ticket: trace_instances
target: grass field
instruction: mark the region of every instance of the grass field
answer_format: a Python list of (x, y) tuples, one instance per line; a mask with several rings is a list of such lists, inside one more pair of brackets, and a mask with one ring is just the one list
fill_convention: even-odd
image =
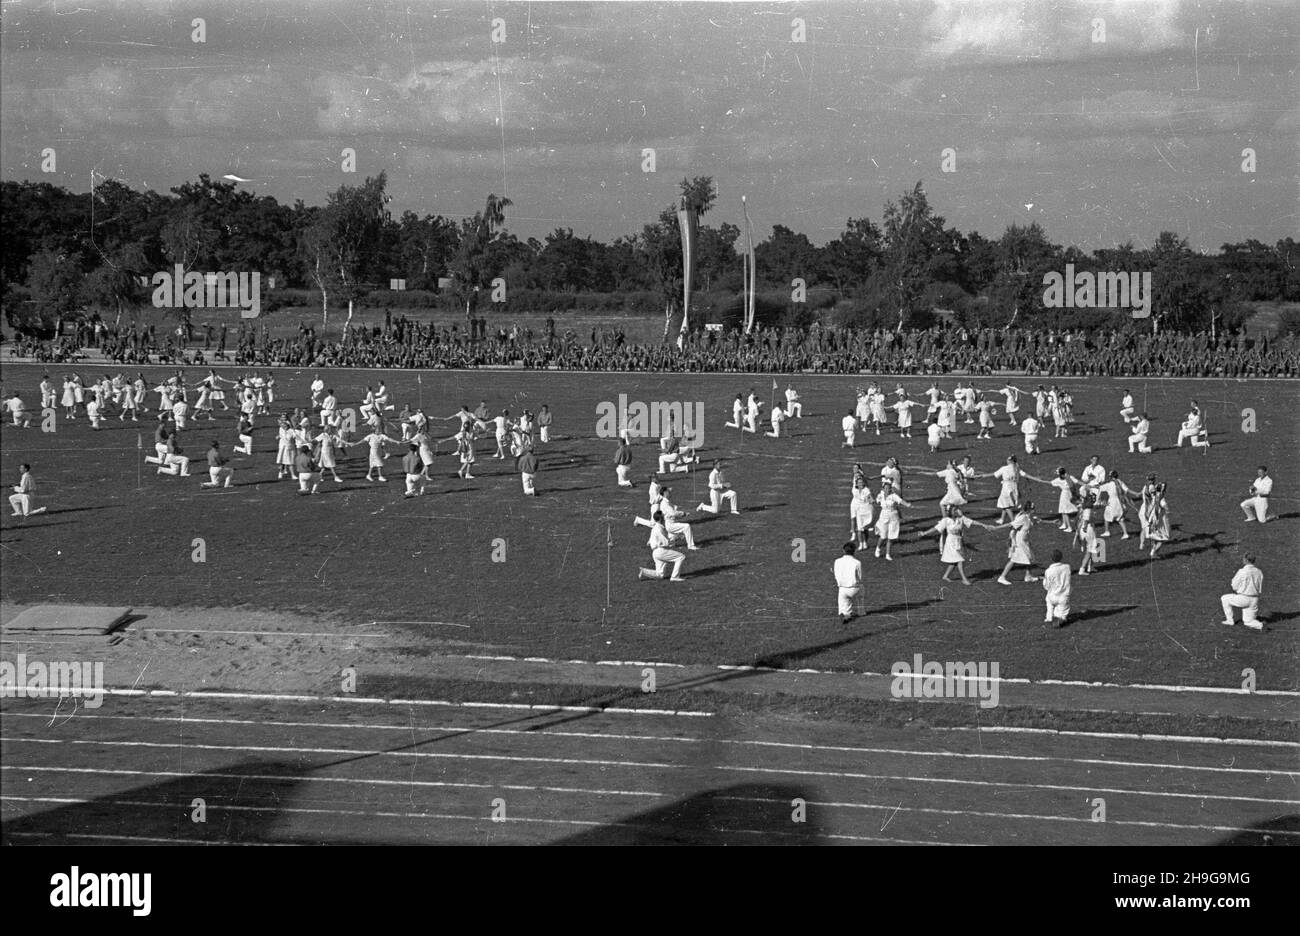
[[(1256, 670), (1259, 689), (1296, 689), (1300, 502), (1295, 493), (1300, 386), (1283, 382), (1072, 380), (1078, 421), (1071, 439), (1045, 442), (1041, 456), (1021, 456), (1027, 471), (1046, 478), (1061, 464), (1076, 476), (1092, 453), (1136, 487), (1148, 470), (1168, 481), (1175, 536), (1156, 562), (1115, 537), (1098, 575), (1074, 581), (1075, 621), (1062, 631), (1043, 626), (1040, 584), (996, 585), (1005, 554), (1005, 534), (975, 531), (969, 588), (943, 583), (934, 540), (916, 538), (937, 519), (941, 481), (904, 472), (904, 537), (892, 563), (865, 557), (868, 614), (846, 627), (838, 623), (831, 567), (848, 530), (848, 486), (852, 462), (879, 463), (889, 456), (939, 469), (945, 458), (970, 452), (983, 473), (1023, 447), (1002, 418), (994, 442), (977, 442), (971, 425), (932, 458), (922, 437), (862, 436), (852, 454), (840, 447), (838, 424), (862, 378), (797, 378), (806, 413), (785, 439), (741, 436), (723, 429), (734, 395), (754, 385), (765, 399), (772, 383), (766, 376), (454, 372), (408, 372), (336, 371), (325, 375), (344, 405), (355, 405), (367, 384), (385, 378), (397, 404), (421, 402), (435, 416), (484, 399), (491, 408), (550, 405), (556, 416), (555, 441), (540, 449), (539, 497), (524, 498), (511, 461), (494, 461), (484, 440), (474, 481), (460, 481), (444, 444), (429, 497), (404, 500), (396, 458), (383, 485), (364, 482), (364, 451), (353, 449), (341, 485), (323, 481), (321, 496), (300, 499), (292, 482), (275, 482), (273, 435), (263, 427), (254, 457), (234, 460), (236, 488), (203, 492), (200, 460), (193, 478), (158, 477), (149, 465), (137, 490), (138, 432), (149, 449), (153, 422), (109, 423), (97, 433), (83, 420), (59, 422), (54, 433), (3, 427), (0, 468), (7, 483), (17, 483), (19, 462), (32, 462), (47, 515), (3, 521), (3, 596), (15, 603), (64, 602), (291, 611), (342, 625), (387, 620), (429, 648), (549, 657), (747, 664), (879, 672), (920, 652), (926, 659), (998, 661), (1002, 676), (1236, 687), (1245, 668)], [(631, 400), (704, 403), (704, 458), (724, 457), (743, 512), (739, 517), (692, 516), (701, 551), (688, 553), (686, 585), (636, 581), (636, 568), (647, 561), (646, 530), (631, 523), (646, 508), (644, 478), (652, 466), (653, 443), (637, 448), (631, 490), (614, 485), (612, 441), (596, 438), (596, 407), (623, 394)], [(1221, 627), (1218, 597), (1250, 548), (1266, 575), (1263, 634)], [(1129, 456), (1117, 409), (1125, 385), (1152, 414), (1155, 455)], [(1238, 506), (1259, 462), (1271, 467), (1279, 523), (1245, 524)], [(1209, 453), (1171, 447), (1189, 398), (1199, 399), (1213, 437)], [(235, 442), (232, 413), (185, 433), (186, 452), (199, 459), (213, 437), (228, 451)], [(38, 401), (39, 366), (7, 365), (2, 389)], [(302, 403), (311, 372), (278, 372), (279, 403)], [(980, 480), (968, 514), (996, 520), (996, 481)], [(1069, 541), (1045, 521), (1030, 538), (1040, 560)], [(706, 488), (704, 474), (674, 480), (677, 504), (694, 507)], [(1033, 486), (1041, 517), (1055, 510), (1055, 489)], [(205, 540), (206, 563), (192, 562), (195, 537)], [(806, 542), (806, 562), (792, 561), (795, 538)], [(1255, 432), (1242, 432), (1246, 408), (1255, 412)], [(505, 562), (492, 561), (496, 540), (505, 540)], [(904, 380), (914, 399), (929, 381)]]

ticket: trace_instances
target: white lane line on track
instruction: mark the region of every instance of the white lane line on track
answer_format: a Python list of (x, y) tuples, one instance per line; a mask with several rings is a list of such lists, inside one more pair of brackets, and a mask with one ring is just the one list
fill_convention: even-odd
[[(623, 761), (577, 758), (560, 758), (499, 754), (481, 754), (417, 751), (395, 751), (278, 746), (218, 745), (189, 742), (104, 741), (100, 740), (15, 738), (3, 737), (0, 742), (16, 743), (162, 749), (175, 749), (286, 754), (320, 754), (357, 757), (405, 757), (444, 760), (484, 761), (574, 766), (655, 768), (669, 770), (689, 770), (693, 766), (674, 762)], [(717, 764), (703, 768), (712, 771), (816, 778), (940, 784), (1007, 789), (1095, 793), (1200, 800), (1206, 799), (1291, 806), (1300, 805), (1300, 800), (1199, 793), (1188, 793), (1104, 787), (925, 777), (902, 774), (876, 774), (848, 771), (799, 769), (782, 767)], [(327, 768), (333, 765), (324, 764), (317, 767)]]
[[(681, 668), (709, 668), (723, 671), (870, 677), (896, 679), (895, 674), (865, 671), (827, 670), (804, 668), (795, 670), (775, 667), (738, 664), (685, 664), (679, 663), (607, 660), (600, 661), (566, 660), (537, 657), (467, 654), (451, 658), (481, 661), (516, 662), (561, 665), (586, 665), (635, 667), (650, 666)], [(1010, 685), (1054, 686), (1084, 688), (1145, 690), (1181, 693), (1201, 693), (1246, 696), (1271, 696), (1300, 699), (1300, 690), (1257, 690), (1249, 693), (1237, 687), (1184, 686), (1157, 684), (1123, 684), (1074, 680), (1041, 679), (1037, 680), (1019, 677), (970, 677), (954, 674), (952, 679), (980, 683), (993, 682)], [(932, 678), (921, 674), (910, 674), (910, 678), (917, 680)]]
[(403, 787), (410, 786), (431, 788), (501, 790), (516, 792), (527, 792), (650, 798), (666, 798), (667, 794), (651, 791), (608, 789), (498, 783), (482, 783), (445, 781), (374, 779), (350, 777), (342, 777), (266, 775), (235, 773), (206, 773), (199, 774), (171, 771), (145, 771), (105, 768), (76, 768), (56, 766), (17, 766), (0, 764), (0, 771), (8, 770), (20, 773), (24, 771), (126, 776), (163, 777), (207, 777), (223, 779), (275, 780), (299, 782), (348, 783)]
[(209, 634), (298, 637), (310, 637), (364, 639), (377, 639), (389, 637), (383, 633), (307, 632), (296, 632), (249, 630), (217, 630), (202, 628), (168, 628), (146, 627), (131, 625), (128, 630), (161, 633), (177, 633), (204, 636)]
[[(121, 842), (136, 842), (154, 844), (168, 844), (206, 846), (277, 846), (293, 844), (273, 842), (216, 840), (212, 841), (159, 837), (66, 832), (56, 833), (32, 832), (5, 832), (10, 836), (45, 840), (56, 839), (80, 839), (96, 841)], [(85, 804), (80, 800), (47, 798), (43, 800), (32, 798), (28, 801), (42, 801), (58, 804)], [(19, 799), (15, 797), (0, 797), (0, 799)]]
[[(301, 807), (264, 807), (231, 805), (218, 807), (224, 810), (260, 813), (269, 812), (295, 814), (308, 814), (408, 819), (459, 820), (478, 823), (487, 822), (497, 825), (506, 825), (510, 823), (560, 825), (570, 825), (582, 827), (644, 829), (646, 824), (512, 816), (495, 821), (486, 816), (409, 812), (341, 810)], [(851, 841), (915, 845), (955, 845), (959, 843), (933, 842), (842, 834), (815, 836), (772, 830), (727, 828), (725, 834), (776, 836), (800, 839), (815, 838), (828, 838)], [(198, 840), (143, 838), (127, 836), (95, 836), (67, 832), (67, 837), (120, 839), (191, 844), (228, 844)], [(2, 796), (0, 800), (8, 800), (69, 805), (84, 805), (95, 801), (69, 798)], [(174, 810), (176, 804), (141, 801), (115, 801), (113, 805)], [(269, 842), (248, 843), (238, 842), (234, 844), (294, 844)], [(47, 833), (21, 833), (30, 836), (48, 837)], [(741, 800), (753, 802), (765, 802), (761, 800)]]
[[(108, 696), (199, 699), (217, 699), (229, 701), (307, 702), (311, 703), (330, 702), (383, 705), (403, 705), (487, 709), (525, 710), (543, 713), (560, 713), (650, 715), (688, 717), (713, 717), (713, 712), (655, 709), (515, 703), (459, 702), (447, 700), (423, 700), (324, 695), (233, 692), (226, 691), (106, 688), (102, 692)], [(27, 697), (58, 698), (61, 691), (57, 689), (28, 689), (24, 690)]]
[(1106, 739), (1156, 741), (1180, 743), (1201, 743), (1269, 747), (1300, 748), (1300, 742), (1279, 740), (1227, 738), (1116, 732), (1101, 732), (1009, 726), (961, 727), (937, 727), (931, 726), (930, 730), (960, 732), (1027, 734), (1039, 734)]
[[(147, 716), (91, 714), (82, 712), (78, 720), (103, 720), (200, 725), (208, 724), (342, 730), (371, 730), (394, 731), (410, 734), (414, 728), (421, 731), (458, 734), (515, 735), (532, 738), (548, 736), (579, 739), (696, 744), (719, 744), (818, 752), (952, 758), (968, 760), (1014, 761), (1036, 763), (1066, 763), (1098, 766), (1258, 775), (1300, 776), (1300, 771), (1281, 769), (1247, 768), (1109, 759), (923, 750), (843, 745), (826, 745), (746, 739), (724, 739), (554, 730), (548, 729), (538, 730), (456, 725), (433, 725), (391, 724), (211, 718), (183, 716)], [(49, 721), (48, 713), (6, 713), (5, 718), (27, 718)]]
[[(810, 801), (809, 805), (882, 811), (888, 813), (901, 812), (984, 818), (1095, 824), (1091, 818), (1080, 816), (1063, 816), (1027, 813), (1004, 813), (981, 810), (951, 809), (936, 807), (902, 806), (894, 803), (840, 802)], [(1200, 824), (1170, 823), (1151, 820), (1107, 819), (1109, 825), (1236, 833), (1260, 831), (1252, 828)], [(370, 781), (357, 778), (324, 778), (303, 776), (292, 779), (296, 782), (343, 782), (405, 786), (446, 786), (451, 785), (417, 781)], [(605, 826), (611, 823), (587, 820), (569, 820), (513, 817), (515, 821), (527, 821), (573, 825)], [(204, 774), (201, 776), (234, 779), (261, 779), (285, 781), (285, 775)], [(757, 803), (778, 803), (786, 806), (788, 801), (762, 797), (743, 797), (719, 795), (718, 800)], [(126, 774), (194, 777), (196, 775), (171, 772), (112, 771)], [(1300, 836), (1300, 830), (1278, 830), (1270, 831), (1274, 835)], [(247, 807), (258, 812), (281, 811), (275, 804), (264, 807)], [(69, 772), (94, 773), (108, 772), (89, 768), (73, 769)], [(175, 803), (165, 803), (158, 806), (174, 811)], [(489, 817), (480, 816), (469, 817), (476, 821), (491, 821)], [(70, 800), (75, 803), (105, 802), (101, 800)], [(759, 834), (773, 834), (762, 830), (735, 830), (753, 831)], [(18, 798), (12, 795), (4, 795), (0, 799)], [(128, 804), (109, 800), (109, 804)]]

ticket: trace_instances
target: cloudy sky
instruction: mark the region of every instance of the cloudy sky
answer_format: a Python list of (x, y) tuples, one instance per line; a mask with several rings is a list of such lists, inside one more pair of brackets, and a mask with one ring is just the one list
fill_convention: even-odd
[[(512, 198), (509, 227), (522, 237), (543, 235), (559, 225), (604, 239), (635, 231), (672, 200), (682, 176), (712, 175), (721, 195), (709, 222), (738, 221), (743, 193), (760, 236), (781, 223), (821, 242), (838, 235), (848, 217), (880, 218), (884, 202), (922, 181), (937, 212), (959, 227), (995, 237), (1010, 223), (1038, 220), (1054, 240), (1091, 249), (1176, 231), (1201, 250), (1252, 237), (1270, 242), (1300, 231), (1300, 0), (1151, 0), (918, 0), (805, 3), (522, 3), (403, 0), (205, 0), (201, 2), (66, 0), (42, 3), (5, 1), (0, 16), (0, 178), (48, 180), (84, 192), (92, 172), (164, 191), (203, 172), (247, 178), (249, 188), (288, 202), (322, 203), (328, 191), (387, 170), (393, 209), (466, 217), (492, 192)], [(343, 148), (356, 150), (356, 175), (341, 171)], [(55, 150), (58, 171), (41, 173), (41, 152)], [(1245, 149), (1255, 152), (1256, 172), (1241, 172)], [(643, 150), (654, 149), (655, 173), (643, 172)], [(941, 171), (948, 148), (955, 150), (955, 172)], [(206, 42), (194, 42), (194, 19), (202, 18)], [(504, 22), (504, 42), (492, 41), (497, 19)]]

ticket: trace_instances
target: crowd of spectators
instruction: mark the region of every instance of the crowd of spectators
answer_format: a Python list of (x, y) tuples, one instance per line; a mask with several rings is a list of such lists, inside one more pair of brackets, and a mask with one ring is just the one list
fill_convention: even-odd
[[(976, 375), (1011, 373), (1039, 376), (1300, 377), (1300, 339), (1290, 334), (1271, 339), (1265, 335), (1152, 333), (1149, 327), (1114, 331), (1010, 329), (970, 329), (955, 325), (897, 331), (814, 326), (808, 329), (765, 328), (746, 335), (737, 330), (691, 332), (678, 344), (671, 335), (653, 344), (630, 343), (621, 329), (597, 329), (581, 336), (570, 330), (560, 334), (550, 319), (540, 334), (518, 326), (491, 331), (481, 319), (470, 328), (413, 321), (402, 317), (374, 327), (346, 328), (341, 338), (329, 341), (318, 337), (314, 328), (300, 325), (294, 337), (273, 337), (264, 323), (243, 323), (228, 345), (227, 329), (206, 329), (202, 338), (183, 330), (161, 336), (152, 330), (97, 328), (91, 337), (105, 358), (121, 364), (227, 362), (247, 366), (289, 366), (470, 369), (490, 366), (556, 370), (855, 374), (859, 372), (934, 375), (958, 371)], [(42, 342), (22, 338), (11, 352), (53, 362), (76, 359), (78, 337)]]

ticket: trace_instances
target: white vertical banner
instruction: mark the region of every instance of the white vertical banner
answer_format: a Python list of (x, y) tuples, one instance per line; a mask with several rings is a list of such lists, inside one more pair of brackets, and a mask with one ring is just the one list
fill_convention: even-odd
[(747, 252), (748, 262), (747, 271), (748, 279), (746, 283), (746, 301), (744, 313), (745, 319), (744, 330), (746, 334), (750, 333), (754, 325), (756, 306), (756, 259), (754, 249), (752, 223), (748, 214), (746, 197), (742, 195), (742, 202), (747, 234)]
[(684, 200), (677, 213), (681, 233), (683, 264), (683, 316), (678, 338), (679, 349), (683, 346), (685, 336), (688, 331), (689, 313), (695, 261), (694, 250), (698, 229), (698, 213), (695, 208), (686, 204)]

